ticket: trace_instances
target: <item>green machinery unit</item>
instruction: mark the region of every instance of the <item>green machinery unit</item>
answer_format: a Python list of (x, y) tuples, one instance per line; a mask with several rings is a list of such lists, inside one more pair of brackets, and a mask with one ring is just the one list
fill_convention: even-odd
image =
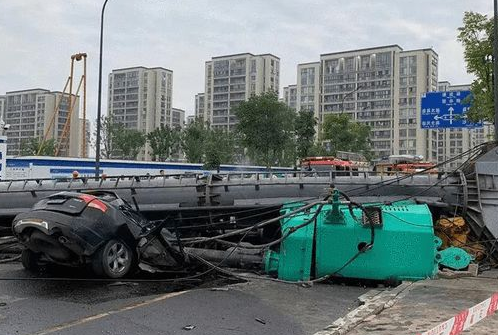
[[(277, 276), (281, 279), (293, 281), (304, 281), (329, 275), (345, 277), (389, 281), (396, 280), (418, 280), (434, 277), (437, 273), (440, 260), (437, 256), (439, 244), (434, 234), (432, 215), (427, 205), (415, 203), (411, 201), (397, 202), (389, 205), (381, 204), (365, 204), (359, 207), (342, 204), (339, 200), (339, 192), (335, 190), (331, 201), (320, 209), (320, 205), (298, 214), (281, 220), (282, 234), (287, 234), (289, 230), (293, 231), (282, 242), (277, 249), (266, 251), (264, 262), (266, 272)], [(282, 209), (282, 214), (288, 213), (302, 206), (303, 204), (286, 204)], [(317, 210), (319, 211), (315, 219), (311, 221)], [(294, 231), (293, 227), (301, 227)], [(312, 223), (302, 225), (308, 221)]]

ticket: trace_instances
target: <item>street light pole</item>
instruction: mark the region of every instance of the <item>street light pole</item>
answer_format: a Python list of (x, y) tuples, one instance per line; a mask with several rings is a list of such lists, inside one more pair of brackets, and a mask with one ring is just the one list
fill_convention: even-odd
[(101, 120), (102, 114), (101, 110), (102, 90), (102, 69), (103, 47), (103, 36), (104, 18), (104, 14), (106, 6), (108, 0), (105, 0), (102, 7), (100, 25), (100, 42), (99, 65), (99, 73), (98, 92), (97, 115), (96, 146), (95, 169), (95, 178), (99, 178), (100, 164), (101, 134)]
[(498, 140), (498, 0), (493, 0), (494, 4), (494, 28), (493, 51), (493, 80), (494, 102), (494, 109), (495, 113), (494, 120), (495, 140)]
[(340, 114), (343, 114), (345, 110), (344, 109), (344, 103), (346, 98), (351, 95), (363, 88), (363, 86), (358, 85), (355, 89), (343, 95), (343, 97), (341, 101), (341, 110)]

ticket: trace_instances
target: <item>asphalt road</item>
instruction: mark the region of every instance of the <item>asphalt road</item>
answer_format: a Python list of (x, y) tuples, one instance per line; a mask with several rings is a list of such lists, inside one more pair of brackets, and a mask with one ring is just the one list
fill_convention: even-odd
[[(357, 297), (369, 290), (359, 286), (330, 285), (322, 284), (308, 288), (259, 280), (227, 286), (221, 290), (209, 288), (209, 283), (175, 286), (170, 283), (153, 283), (113, 284), (98, 282), (0, 280), (0, 334), (5, 335), (63, 335), (92, 335), (96, 334), (117, 335), (131, 335), (200, 334), (204, 335), (245, 334), (313, 334), (357, 306)], [(24, 278), (29, 277), (18, 263), (0, 265), (0, 277)]]

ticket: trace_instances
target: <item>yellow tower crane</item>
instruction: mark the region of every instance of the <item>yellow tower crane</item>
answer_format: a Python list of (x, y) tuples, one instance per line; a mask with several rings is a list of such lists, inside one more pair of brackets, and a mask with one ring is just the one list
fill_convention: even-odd
[[(81, 157), (87, 157), (86, 131), (86, 88), (87, 76), (86, 72), (87, 58), (87, 53), (78, 53), (71, 56), (71, 61), (70, 74), (65, 85), (60, 99), (56, 104), (55, 109), (47, 128), (44, 134), (43, 143), (48, 139), (55, 124), (56, 117), (60, 116), (60, 106), (66, 95), (68, 95), (69, 102), (68, 105), (69, 107), (64, 125), (60, 138), (58, 138), (58, 129), (55, 129), (54, 134), (54, 138), (58, 139), (58, 143), (55, 152), (55, 156), (59, 156), (63, 152), (67, 152), (69, 148), (69, 137), (74, 108), (81, 89), (82, 89), (82, 100), (83, 98), (82, 108), (83, 116), (81, 150)], [(83, 73), (80, 79), (76, 90), (73, 95), (74, 73), (74, 63), (80, 61), (83, 60)], [(41, 145), (39, 151), (42, 147)]]

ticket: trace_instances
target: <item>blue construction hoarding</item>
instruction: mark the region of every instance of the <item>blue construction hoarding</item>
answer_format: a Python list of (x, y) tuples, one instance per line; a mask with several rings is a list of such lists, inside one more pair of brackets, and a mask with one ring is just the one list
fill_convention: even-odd
[(472, 122), (468, 120), (467, 113), (470, 107), (470, 101), (469, 97), (471, 93), (470, 91), (447, 91), (443, 92), (429, 92), (422, 95), (421, 104), (421, 128), (426, 129), (451, 128), (471, 128), (482, 127), (482, 122)]

